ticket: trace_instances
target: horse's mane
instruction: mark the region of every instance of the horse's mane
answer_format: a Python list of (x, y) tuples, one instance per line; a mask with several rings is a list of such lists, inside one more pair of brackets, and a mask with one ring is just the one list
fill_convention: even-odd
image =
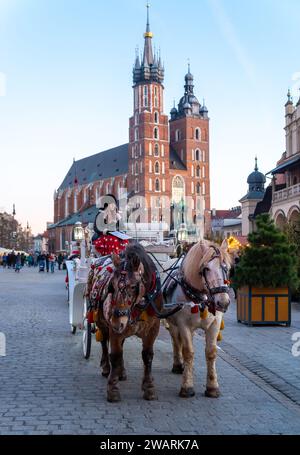
[(126, 262), (126, 270), (130, 273), (132, 273), (138, 269), (141, 262), (144, 268), (144, 275), (143, 273), (145, 283), (151, 287), (153, 275), (156, 269), (154, 263), (148, 255), (143, 247), (137, 243), (130, 243), (126, 248), (124, 252), (124, 259)]
[(184, 274), (188, 280), (193, 286), (197, 287), (197, 283), (199, 286), (199, 273), (201, 269), (206, 264), (211, 260), (216, 253), (215, 248), (220, 251), (220, 255), (221, 261), (225, 263), (229, 270), (232, 263), (232, 259), (228, 251), (216, 244), (216, 243), (205, 240), (201, 240), (190, 249), (185, 258), (183, 264), (183, 270)]

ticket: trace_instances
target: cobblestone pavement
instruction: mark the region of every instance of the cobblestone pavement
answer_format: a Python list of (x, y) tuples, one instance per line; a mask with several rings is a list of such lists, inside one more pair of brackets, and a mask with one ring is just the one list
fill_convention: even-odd
[(71, 335), (68, 319), (64, 273), (56, 271), (54, 275), (26, 269), (17, 274), (10, 270), (0, 269), (0, 331), (6, 335), (7, 357), (0, 357), (0, 434), (237, 434), (300, 434), (300, 406), (296, 396), (300, 391), (300, 357), (294, 358), (291, 354), (291, 334), (300, 330), (300, 310), (295, 306), (293, 310), (293, 322), (291, 327), (247, 327), (236, 322), (234, 303), (226, 315), (226, 327), (224, 333), (224, 343), (220, 344), (218, 364), (219, 379), (222, 395), (218, 400), (204, 398), (204, 393), (206, 371), (202, 335), (196, 335), (195, 377), (196, 397), (185, 401), (179, 398), (180, 377), (171, 374), (172, 354), (169, 336), (163, 327), (155, 349), (154, 371), (159, 399), (155, 402), (143, 402), (141, 390), (142, 366), (140, 341), (135, 338), (127, 340), (125, 347), (125, 358), (129, 380), (121, 384), (122, 402), (117, 404), (106, 403), (106, 380), (99, 375), (99, 346), (93, 341), (91, 358), (87, 361), (83, 358), (81, 346), (81, 334)]

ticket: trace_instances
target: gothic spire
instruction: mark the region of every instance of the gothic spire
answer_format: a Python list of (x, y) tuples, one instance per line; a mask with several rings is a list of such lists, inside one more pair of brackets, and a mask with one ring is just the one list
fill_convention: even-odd
[(144, 65), (149, 65), (149, 66), (153, 64), (153, 55), (152, 42), (153, 34), (150, 30), (150, 25), (149, 12), (150, 6), (148, 2), (147, 7), (147, 20), (146, 31), (144, 35), (145, 40), (143, 61)]

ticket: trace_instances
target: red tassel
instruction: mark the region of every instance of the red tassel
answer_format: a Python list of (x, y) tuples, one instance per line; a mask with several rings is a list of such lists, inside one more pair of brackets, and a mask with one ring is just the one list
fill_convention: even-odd
[(197, 314), (199, 312), (199, 308), (197, 305), (193, 307), (191, 307), (191, 313), (193, 314)]
[(94, 316), (92, 311), (91, 311), (87, 313), (87, 319), (89, 323), (93, 323), (94, 321)]

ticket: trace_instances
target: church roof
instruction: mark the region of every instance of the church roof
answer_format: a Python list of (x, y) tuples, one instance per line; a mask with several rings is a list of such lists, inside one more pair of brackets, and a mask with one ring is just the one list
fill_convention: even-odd
[(89, 156), (77, 161), (74, 161), (71, 167), (59, 188), (60, 191), (73, 186), (76, 178), (79, 185), (85, 185), (100, 180), (126, 174), (128, 173), (128, 143), (120, 146)]
[(52, 229), (57, 227), (72, 226), (77, 222), (80, 221), (84, 225), (88, 224), (89, 223), (93, 223), (97, 214), (99, 210), (96, 206), (97, 205), (94, 205), (88, 208), (87, 208), (82, 211), (69, 216), (66, 218), (54, 224), (50, 225), (48, 229)]

